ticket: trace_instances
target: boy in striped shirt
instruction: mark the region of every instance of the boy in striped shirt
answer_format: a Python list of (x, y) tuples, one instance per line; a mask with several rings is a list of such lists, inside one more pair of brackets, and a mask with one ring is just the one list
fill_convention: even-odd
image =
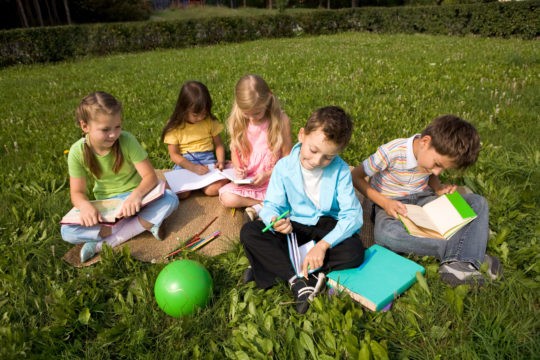
[(435, 256), (441, 261), (439, 272), (443, 281), (453, 286), (461, 284), (483, 284), (484, 278), (479, 267), (486, 261), (488, 269), (487, 273), (492, 280), (498, 278), (503, 271), (498, 259), (485, 253), (489, 234), (488, 221), (489, 211), (487, 202), (484, 197), (476, 194), (467, 194), (463, 196), (476, 213), (478, 217), (445, 242), (437, 239), (416, 237), (409, 234), (398, 218), (398, 214), (407, 216), (406, 204), (415, 204), (421, 206), (433, 200), (439, 195), (456, 191), (456, 185), (443, 184), (439, 179), (440, 172), (452, 168), (463, 169), (475, 163), (480, 149), (480, 138), (475, 128), (469, 123), (455, 115), (445, 115), (437, 118), (420, 133), (409, 138), (397, 139), (379, 147), (376, 152), (352, 170), (353, 184), (361, 193), (375, 203), (375, 226), (374, 230), (375, 242), (396, 252)]

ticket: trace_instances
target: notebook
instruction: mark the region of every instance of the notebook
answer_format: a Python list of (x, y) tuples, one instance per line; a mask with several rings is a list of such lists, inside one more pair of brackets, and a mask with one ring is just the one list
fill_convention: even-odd
[(327, 274), (328, 281), (327, 284), (340, 292), (343, 291), (350, 295), (353, 299), (374, 312), (381, 310), (416, 282), (416, 272), (424, 274), (425, 270), (422, 266), (379, 245), (373, 245), (365, 251), (365, 256), (363, 264), (356, 268), (333, 271)]

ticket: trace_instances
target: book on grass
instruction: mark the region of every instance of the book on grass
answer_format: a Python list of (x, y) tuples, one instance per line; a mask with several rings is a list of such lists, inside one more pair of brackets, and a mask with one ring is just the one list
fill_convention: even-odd
[[(93, 205), (100, 213), (103, 220), (99, 223), (106, 225), (113, 225), (121, 219), (116, 217), (120, 210), (124, 200), (117, 198), (111, 198), (113, 199), (97, 200), (90, 201)], [(158, 185), (144, 196), (142, 200), (142, 207), (143, 207), (160, 198), (164, 195), (166, 184), (164, 181), (159, 181)], [(74, 207), (61, 219), (60, 223), (64, 225), (81, 225), (80, 210)]]
[(378, 311), (384, 308), (416, 282), (416, 276), (417, 272), (424, 274), (425, 270), (422, 266), (379, 245), (374, 245), (365, 250), (364, 261), (359, 267), (349, 269), (333, 271), (327, 274), (328, 285), (340, 292), (344, 292), (351, 296), (353, 299), (372, 311)]
[[(295, 272), (298, 277), (303, 277), (302, 270), (302, 266), (305, 258), (307, 254), (316, 244), (314, 240), (310, 240), (310, 241), (300, 246), (298, 245), (297, 238), (295, 233), (292, 233), (287, 236), (287, 241), (289, 253), (290, 260)], [(312, 273), (318, 270), (318, 269), (308, 269), (308, 273)]]
[(409, 234), (419, 237), (435, 238), (440, 239), (448, 239), (463, 227), (478, 216), (458, 191), (452, 193), (443, 195), (432, 201), (422, 206), (406, 204), (407, 210), (407, 216), (399, 216)]
[(249, 184), (253, 182), (253, 179), (249, 178), (245, 179), (236, 179), (234, 175), (234, 168), (227, 168), (221, 171), (217, 169), (214, 165), (208, 165), (209, 172), (203, 175), (199, 175), (187, 169), (181, 169), (165, 172), (164, 175), (172, 191), (176, 193), (180, 193), (188, 191), (197, 190), (205, 187), (215, 182), (225, 179), (230, 180), (237, 184)]

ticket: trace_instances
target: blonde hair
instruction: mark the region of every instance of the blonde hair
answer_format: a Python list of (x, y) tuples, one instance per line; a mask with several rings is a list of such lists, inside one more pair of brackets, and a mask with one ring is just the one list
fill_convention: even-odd
[[(76, 122), (79, 127), (81, 122), (87, 124), (95, 119), (97, 115), (101, 114), (112, 115), (117, 115), (122, 113), (122, 104), (113, 96), (105, 92), (98, 91), (90, 94), (83, 98), (76, 110)], [(83, 150), (84, 160), (85, 164), (93, 175), (97, 178), (101, 178), (102, 170), (93, 151), (85, 138)], [(112, 146), (112, 152), (115, 157), (115, 161), (113, 165), (113, 171), (117, 174), (123, 163), (124, 158), (120, 146), (118, 138)]]
[(259, 75), (249, 74), (242, 77), (237, 83), (235, 89), (235, 99), (233, 105), (232, 110), (227, 122), (228, 129), (231, 139), (230, 143), (231, 151), (236, 151), (243, 163), (247, 163), (251, 153), (252, 149), (247, 137), (247, 128), (250, 121), (242, 114), (246, 111), (264, 111), (264, 118), (268, 118), (270, 122), (268, 129), (268, 146), (276, 158), (279, 157), (280, 151), (283, 145), (283, 131), (282, 110), (278, 100), (273, 94), (267, 84)]

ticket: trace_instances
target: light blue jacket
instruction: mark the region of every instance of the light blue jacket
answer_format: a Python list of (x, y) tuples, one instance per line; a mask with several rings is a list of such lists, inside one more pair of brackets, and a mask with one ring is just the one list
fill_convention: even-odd
[(320, 209), (316, 207), (306, 194), (303, 187), (303, 180), (299, 156), (301, 143), (297, 143), (293, 148), (290, 154), (278, 161), (273, 170), (262, 209), (259, 215), (266, 225), (270, 224), (272, 218), (278, 216), (289, 209), (291, 220), (306, 225), (315, 226), (322, 216), (330, 216), (338, 220), (334, 229), (327, 234), (323, 239), (333, 247), (360, 230), (363, 223), (362, 209), (354, 190), (352, 183), (351, 173), (348, 164), (337, 155), (323, 170), (320, 194)]

